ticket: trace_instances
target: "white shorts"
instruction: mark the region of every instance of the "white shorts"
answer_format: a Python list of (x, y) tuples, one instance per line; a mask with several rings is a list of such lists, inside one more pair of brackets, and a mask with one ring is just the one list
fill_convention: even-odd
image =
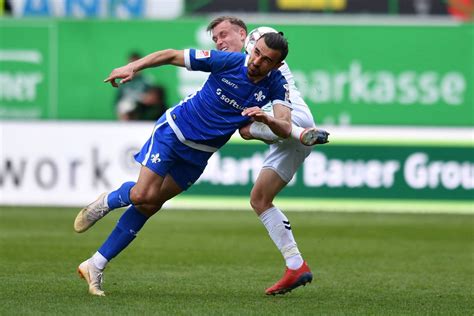
[[(289, 138), (271, 145), (268, 154), (263, 163), (262, 169), (272, 169), (279, 175), (281, 179), (287, 183), (291, 181), (296, 172), (303, 163), (307, 156), (311, 153), (313, 146), (305, 146), (298, 140), (293, 138)], [(313, 117), (310, 111), (307, 107), (295, 107), (292, 112), (292, 123), (300, 127), (307, 128), (315, 126)]]

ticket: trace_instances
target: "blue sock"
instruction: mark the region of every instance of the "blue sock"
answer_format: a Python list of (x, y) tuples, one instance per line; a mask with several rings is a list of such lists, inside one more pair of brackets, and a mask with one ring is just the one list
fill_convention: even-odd
[(137, 210), (132, 204), (120, 218), (116, 226), (103, 245), (99, 248), (98, 252), (104, 256), (109, 261), (116, 256), (131, 243), (145, 223), (149, 219)]
[(108, 194), (107, 199), (108, 208), (112, 210), (121, 207), (127, 206), (132, 204), (131, 200), (130, 199), (130, 191), (132, 187), (137, 183), (135, 182), (129, 181), (131, 182), (126, 182), (122, 184), (120, 188)]

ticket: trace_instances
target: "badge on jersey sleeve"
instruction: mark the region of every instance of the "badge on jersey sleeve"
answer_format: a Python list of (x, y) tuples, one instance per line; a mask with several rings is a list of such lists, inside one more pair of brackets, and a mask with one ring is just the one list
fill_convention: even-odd
[(196, 59), (200, 59), (209, 58), (211, 54), (211, 51), (209, 50), (196, 50), (195, 53), (195, 57)]
[(290, 102), (290, 93), (289, 86), (288, 84), (284, 84), (283, 86), (285, 89), (285, 101)]

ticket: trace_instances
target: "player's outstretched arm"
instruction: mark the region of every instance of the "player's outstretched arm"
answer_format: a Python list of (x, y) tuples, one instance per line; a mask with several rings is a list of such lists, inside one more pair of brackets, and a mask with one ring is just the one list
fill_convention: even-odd
[(118, 87), (118, 83), (114, 80), (120, 79), (119, 83), (122, 84), (132, 80), (137, 72), (144, 69), (153, 67), (157, 67), (163, 65), (172, 65), (184, 67), (185, 66), (184, 59), (184, 51), (180, 50), (167, 49), (152, 53), (140, 59), (121, 67), (114, 69), (110, 74), (103, 82), (110, 82), (113, 87)]
[(268, 115), (258, 107), (253, 107), (245, 109), (242, 113), (242, 115), (252, 117), (255, 121), (264, 123), (269, 126), (273, 133), (280, 137), (285, 138), (289, 137), (291, 133), (292, 126), (291, 119), (291, 112), (289, 108), (285, 106), (278, 104), (273, 105), (274, 115), (273, 117)]

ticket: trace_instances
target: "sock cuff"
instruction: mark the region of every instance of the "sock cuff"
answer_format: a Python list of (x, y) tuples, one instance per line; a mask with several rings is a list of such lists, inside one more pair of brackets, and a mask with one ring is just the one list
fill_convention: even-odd
[(293, 124), (292, 127), (291, 134), (292, 138), (299, 140), (300, 140), (301, 133), (304, 131), (304, 128), (297, 126)]
[(122, 184), (117, 190), (113, 191), (106, 195), (105, 201), (104, 201), (106, 206), (110, 209), (114, 209), (132, 204), (130, 197), (130, 192), (133, 187), (136, 183), (137, 182), (130, 181)]
[(111, 193), (106, 193), (108, 194), (105, 194), (103, 199), (103, 203), (105, 207), (109, 208), (109, 204), (108, 202), (109, 194)]
[(96, 251), (96, 252), (92, 257), (92, 261), (95, 266), (96, 267), (101, 270), (103, 270), (107, 264), (108, 263), (108, 259), (102, 254), (98, 251)]
[(266, 210), (259, 215), (260, 218), (263, 222), (263, 218), (264, 219), (269, 216), (274, 212), (279, 210), (276, 206), (272, 206), (274, 207), (271, 207)]

